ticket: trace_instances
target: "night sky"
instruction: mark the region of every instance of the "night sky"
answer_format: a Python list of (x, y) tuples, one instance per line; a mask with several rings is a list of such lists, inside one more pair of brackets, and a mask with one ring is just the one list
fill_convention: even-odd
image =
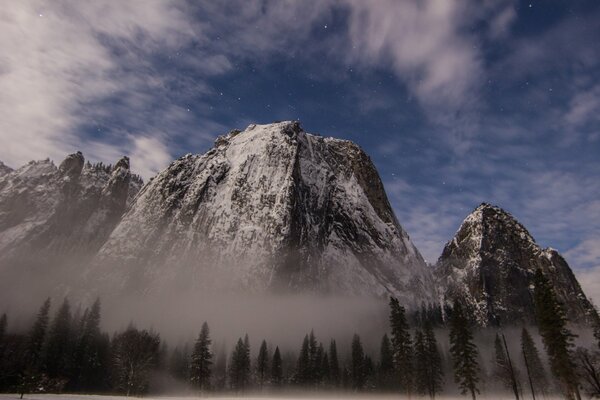
[(113, 162), (123, 154), (131, 156), (133, 169), (148, 178), (182, 154), (205, 152), (216, 136), (249, 124), (298, 119), (307, 132), (353, 140), (363, 147), (375, 162), (400, 222), (428, 261), (433, 263), (467, 214), (482, 201), (502, 206), (520, 220), (542, 246), (550, 246), (562, 251), (592, 298), (600, 295), (600, 1), (423, 0), (223, 1), (25, 1), (6, 2), (0, 10), (0, 160), (13, 167), (48, 156), (58, 162), (68, 153), (81, 149), (89, 160)]

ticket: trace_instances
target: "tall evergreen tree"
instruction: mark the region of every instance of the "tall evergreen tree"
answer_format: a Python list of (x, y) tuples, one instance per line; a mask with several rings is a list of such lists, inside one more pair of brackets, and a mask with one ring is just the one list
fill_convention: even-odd
[(268, 380), (269, 374), (269, 356), (268, 351), (267, 344), (264, 339), (261, 344), (257, 358), (256, 367), (256, 373), (257, 383), (261, 389)]
[(428, 372), (427, 359), (427, 351), (423, 332), (419, 329), (417, 329), (414, 336), (414, 385), (416, 392), (420, 395), (425, 395), (427, 392)]
[(393, 387), (394, 377), (394, 373), (393, 354), (390, 341), (386, 333), (384, 335), (381, 342), (380, 349), (380, 359), (378, 369), (378, 385), (381, 389), (385, 390), (389, 390)]
[(431, 322), (426, 322), (423, 329), (425, 351), (427, 362), (426, 364), (427, 368), (427, 380), (426, 384), (427, 388), (427, 394), (433, 399), (436, 395), (442, 391), (443, 385), (443, 377), (444, 375), (441, 356)]
[(390, 297), (390, 312), (391, 340), (394, 359), (394, 364), (399, 385), (402, 390), (408, 395), (412, 392), (413, 386), (413, 366), (412, 343), (408, 324), (404, 307), (400, 305), (398, 300), (394, 297)]
[(568, 328), (564, 310), (557, 298), (552, 285), (542, 271), (537, 269), (534, 280), (534, 297), (537, 325), (548, 355), (551, 371), (560, 383), (565, 396), (569, 399), (580, 399), (576, 369), (572, 352), (574, 346), (573, 341), (575, 337)]
[(272, 360), (271, 373), (271, 381), (274, 386), (278, 387), (282, 385), (283, 381), (283, 375), (282, 360), (280, 352), (278, 345), (274, 352)]
[(233, 389), (237, 391), (244, 391), (249, 387), (250, 383), (251, 364), (250, 359), (250, 352), (248, 335), (245, 335), (245, 340), (239, 339), (233, 351), (229, 368), (230, 383)]
[(321, 366), (320, 370), (321, 374), (321, 379), (324, 384), (328, 386), (332, 384), (331, 380), (330, 365), (329, 357), (322, 344), (321, 342), (320, 347), (320, 353), (322, 354), (321, 359)]
[(190, 380), (193, 386), (202, 391), (208, 390), (210, 387), (212, 361), (213, 355), (211, 349), (211, 343), (208, 324), (204, 322), (193, 349), (190, 362)]
[(42, 368), (42, 362), (43, 351), (49, 320), (49, 314), (51, 303), (49, 297), (41, 307), (39, 311), (35, 322), (29, 334), (27, 350), (27, 364), (29, 368), (38, 371)]
[(296, 383), (306, 386), (313, 386), (318, 384), (321, 382), (322, 374), (322, 361), (324, 349), (317, 341), (313, 331), (304, 337), (297, 364), (295, 379)]
[(494, 375), (506, 389), (512, 390), (516, 400), (519, 400), (519, 392), (516, 372), (512, 364), (504, 338), (497, 334), (496, 333), (494, 344), (495, 355), (494, 358)]
[(521, 335), (521, 350), (524, 363), (528, 377), (529, 385), (532, 392), (532, 395), (535, 399), (535, 393), (537, 389), (545, 397), (548, 384), (544, 366), (540, 358), (538, 350), (529, 332), (526, 328), (523, 328)]
[(338, 358), (336, 340), (331, 340), (329, 348), (329, 364), (330, 378), (331, 384), (335, 387), (339, 386), (341, 378), (341, 373)]
[(363, 390), (365, 383), (366, 379), (365, 362), (365, 357), (364, 352), (361, 341), (359, 335), (354, 334), (351, 347), (351, 369), (350, 367), (351, 374), (352, 388), (357, 391)]
[(110, 360), (109, 350), (110, 346), (108, 336), (102, 333), (100, 328), (101, 312), (101, 303), (99, 298), (97, 298), (90, 309), (85, 311), (78, 325), (79, 336), (75, 351), (75, 358), (79, 371), (78, 382), (76, 388), (79, 389), (85, 388), (93, 390), (102, 390), (106, 388), (108, 379), (106, 372), (109, 368)]
[(462, 394), (470, 393), (473, 400), (479, 392), (478, 384), (479, 382), (479, 366), (477, 361), (478, 351), (476, 346), (473, 341), (473, 334), (467, 317), (460, 302), (455, 300), (450, 320), (450, 351), (453, 361), (455, 381), (458, 384)]
[(73, 353), (73, 340), (71, 336), (72, 331), (71, 322), (71, 316), (70, 305), (66, 297), (56, 313), (48, 332), (45, 350), (45, 368), (46, 372), (50, 378), (66, 378), (69, 374), (71, 366)]

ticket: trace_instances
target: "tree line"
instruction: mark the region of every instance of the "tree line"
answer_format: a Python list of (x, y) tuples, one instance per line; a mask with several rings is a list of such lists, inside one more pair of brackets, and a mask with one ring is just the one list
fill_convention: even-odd
[(51, 300), (46, 300), (41, 306), (32, 325), (27, 332), (9, 332), (7, 314), (0, 316), (0, 391), (25, 394), (34, 392), (67, 393), (119, 393), (127, 395), (139, 395), (161, 390), (155, 382), (167, 382), (169, 386), (196, 393), (231, 391), (237, 393), (287, 390), (291, 388), (314, 391), (341, 390), (356, 392), (384, 392), (434, 397), (442, 393), (455, 390), (474, 399), (483, 391), (503, 390), (511, 392), (517, 400), (526, 397), (543, 397), (553, 392), (559, 392), (569, 399), (581, 399), (581, 390), (592, 396), (600, 396), (600, 324), (596, 325), (594, 345), (575, 348), (575, 335), (569, 328), (563, 307), (559, 302), (550, 282), (541, 271), (536, 271), (534, 295), (538, 333), (545, 352), (540, 352), (534, 333), (524, 326), (517, 338), (508, 337), (504, 331), (495, 331), (493, 343), (481, 342), (490, 333), (477, 328), (469, 312), (459, 300), (443, 308), (428, 305), (412, 315), (393, 296), (389, 302), (389, 332), (382, 336), (377, 354), (368, 354), (358, 333), (353, 335), (349, 349), (340, 356), (336, 340), (332, 338), (323, 344), (312, 330), (305, 335), (296, 352), (263, 341), (253, 355), (248, 334), (239, 338), (229, 353), (214, 346), (208, 323), (203, 324), (193, 345), (177, 346), (171, 350), (157, 332), (131, 326), (111, 336), (101, 330), (101, 300), (82, 312), (74, 311), (66, 298), (51, 316)]

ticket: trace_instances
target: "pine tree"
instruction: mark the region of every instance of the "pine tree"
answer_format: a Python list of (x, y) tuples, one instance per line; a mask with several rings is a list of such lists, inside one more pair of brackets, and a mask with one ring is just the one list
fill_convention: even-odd
[(233, 351), (230, 364), (229, 371), (230, 382), (233, 389), (237, 391), (244, 391), (249, 387), (250, 381), (250, 351), (248, 335), (245, 335), (245, 340), (239, 339)]
[(477, 361), (478, 353), (477, 347), (473, 342), (473, 334), (469, 325), (469, 321), (460, 302), (455, 301), (450, 320), (450, 352), (453, 360), (455, 380), (459, 387), (463, 395), (470, 392), (472, 399), (476, 399), (476, 395), (479, 394), (478, 384), (479, 380), (479, 366)]
[(539, 390), (545, 398), (545, 389), (548, 384), (543, 364), (540, 358), (539, 353), (531, 336), (526, 328), (523, 327), (521, 337), (521, 348), (522, 356), (528, 378), (529, 385), (533, 398), (535, 399), (536, 390)]
[(338, 358), (336, 340), (331, 340), (329, 348), (329, 363), (330, 379), (331, 383), (334, 387), (338, 387), (340, 383), (341, 376), (339, 362)]
[(106, 388), (108, 379), (107, 372), (109, 368), (110, 359), (109, 350), (110, 344), (107, 336), (101, 332), (100, 328), (101, 312), (101, 304), (100, 299), (96, 299), (91, 308), (85, 311), (78, 325), (79, 336), (75, 351), (75, 365), (79, 367), (79, 374), (76, 387), (78, 389), (86, 388), (90, 390), (101, 390)]
[(210, 389), (211, 369), (213, 355), (211, 349), (211, 343), (208, 324), (204, 322), (193, 349), (190, 362), (190, 380), (193, 386), (202, 391)]
[(390, 314), (391, 336), (392, 349), (394, 357), (394, 364), (399, 384), (401, 388), (409, 397), (413, 388), (413, 380), (412, 382), (413, 373), (412, 342), (406, 317), (405, 309), (401, 306), (396, 298), (390, 297)]
[(71, 316), (70, 305), (66, 297), (61, 306), (56, 313), (48, 332), (48, 336), (45, 349), (45, 368), (46, 372), (50, 378), (66, 378), (70, 371), (73, 353), (73, 340), (71, 336), (72, 331), (71, 322)]
[(280, 352), (279, 347), (276, 347), (273, 356), (272, 360), (271, 373), (271, 381), (274, 386), (279, 387), (283, 384), (283, 377), (282, 360)]
[(302, 385), (306, 385), (310, 383), (310, 377), (311, 373), (309, 345), (309, 338), (306, 334), (301, 345), (300, 353), (298, 358), (295, 379), (296, 383)]
[(425, 395), (427, 392), (428, 372), (427, 363), (427, 352), (423, 332), (419, 329), (415, 331), (414, 339), (415, 337), (414, 344), (414, 384), (416, 392), (420, 395)]
[(519, 400), (518, 381), (517, 383), (516, 372), (513, 367), (503, 335), (502, 337), (498, 334), (496, 334), (494, 344), (495, 353), (494, 360), (494, 374), (495, 376), (505, 388), (512, 390), (517, 400)]
[(331, 385), (331, 381), (330, 364), (329, 357), (322, 344), (320, 344), (320, 353), (322, 354), (321, 359), (321, 369), (320, 367), (321, 375), (321, 379), (323, 383), (327, 386)]
[(580, 399), (576, 369), (572, 353), (574, 336), (568, 329), (564, 310), (557, 298), (551, 283), (540, 269), (537, 269), (534, 280), (534, 297), (537, 325), (548, 355), (551, 371), (561, 384), (565, 396), (569, 399)]
[(433, 399), (437, 393), (441, 393), (443, 386), (443, 377), (444, 375), (441, 356), (431, 323), (426, 322), (424, 326), (424, 342), (426, 358), (427, 374), (427, 384), (426, 382), (428, 396)]
[(297, 366), (295, 378), (295, 382), (301, 385), (308, 386), (313, 386), (319, 384), (322, 378), (322, 362), (324, 350), (322, 346), (317, 341), (313, 331), (311, 331), (310, 334), (305, 336), (301, 348), (299, 357), (297, 362)]
[(351, 372), (352, 388), (357, 391), (363, 390), (365, 383), (366, 379), (365, 362), (365, 358), (363, 349), (361, 341), (359, 335), (354, 334), (351, 347)]
[(40, 309), (33, 327), (29, 335), (29, 342), (27, 348), (27, 363), (29, 368), (38, 371), (42, 368), (43, 359), (42, 358), (43, 354), (42, 352), (45, 341), (49, 320), (49, 312), (51, 303), (49, 297), (44, 303)]
[(378, 386), (384, 390), (391, 389), (393, 385), (394, 372), (393, 355), (390, 341), (386, 333), (384, 335), (381, 342), (380, 349), (380, 360), (378, 368)]
[(49, 314), (51, 303), (49, 297), (43, 304), (38, 312), (36, 320), (27, 338), (24, 367), (19, 380), (19, 388), (20, 398), (22, 399), (25, 393), (28, 393), (35, 389), (40, 387), (46, 380), (46, 376), (43, 372), (43, 352), (49, 319)]
[(263, 340), (260, 347), (257, 359), (256, 366), (256, 374), (258, 382), (259, 387), (262, 388), (268, 379), (269, 365), (269, 356), (268, 351), (267, 344), (265, 340)]

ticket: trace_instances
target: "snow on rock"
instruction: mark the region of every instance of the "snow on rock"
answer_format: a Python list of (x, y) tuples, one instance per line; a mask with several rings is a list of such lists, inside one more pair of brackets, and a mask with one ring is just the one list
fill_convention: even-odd
[(141, 181), (129, 173), (129, 159), (123, 158), (114, 167), (97, 164), (85, 163), (82, 153), (78, 152), (67, 156), (58, 168), (51, 160), (33, 161), (16, 170), (0, 175), (0, 266), (17, 264), (13, 260), (33, 259), (37, 257), (44, 262), (49, 254), (64, 256), (70, 253), (95, 253), (120, 219), (128, 202), (139, 188)]
[(573, 322), (583, 323), (591, 322), (592, 306), (585, 296), (566, 261), (554, 249), (542, 249), (523, 226), (512, 215), (498, 207), (483, 203), (466, 218), (452, 240), (447, 243), (437, 264), (435, 273), (442, 297), (448, 301), (460, 298), (474, 314), (477, 321), (480, 325), (534, 322), (533, 289), (533, 277), (536, 270), (540, 267), (550, 278), (561, 301), (566, 305), (567, 317)]
[(435, 293), (431, 272), (397, 220), (391, 208), (376, 170), (368, 156), (352, 142), (308, 134), (295, 121), (251, 126), (243, 131), (236, 130), (217, 138), (214, 147), (203, 155), (187, 155), (175, 161), (146, 185), (139, 193), (134, 203), (103, 246), (87, 275), (92, 282), (103, 281), (108, 287), (147, 292), (169, 288), (204, 288), (235, 289), (241, 287), (251, 291), (304, 291), (383, 296), (394, 294), (408, 304), (434, 301)]

